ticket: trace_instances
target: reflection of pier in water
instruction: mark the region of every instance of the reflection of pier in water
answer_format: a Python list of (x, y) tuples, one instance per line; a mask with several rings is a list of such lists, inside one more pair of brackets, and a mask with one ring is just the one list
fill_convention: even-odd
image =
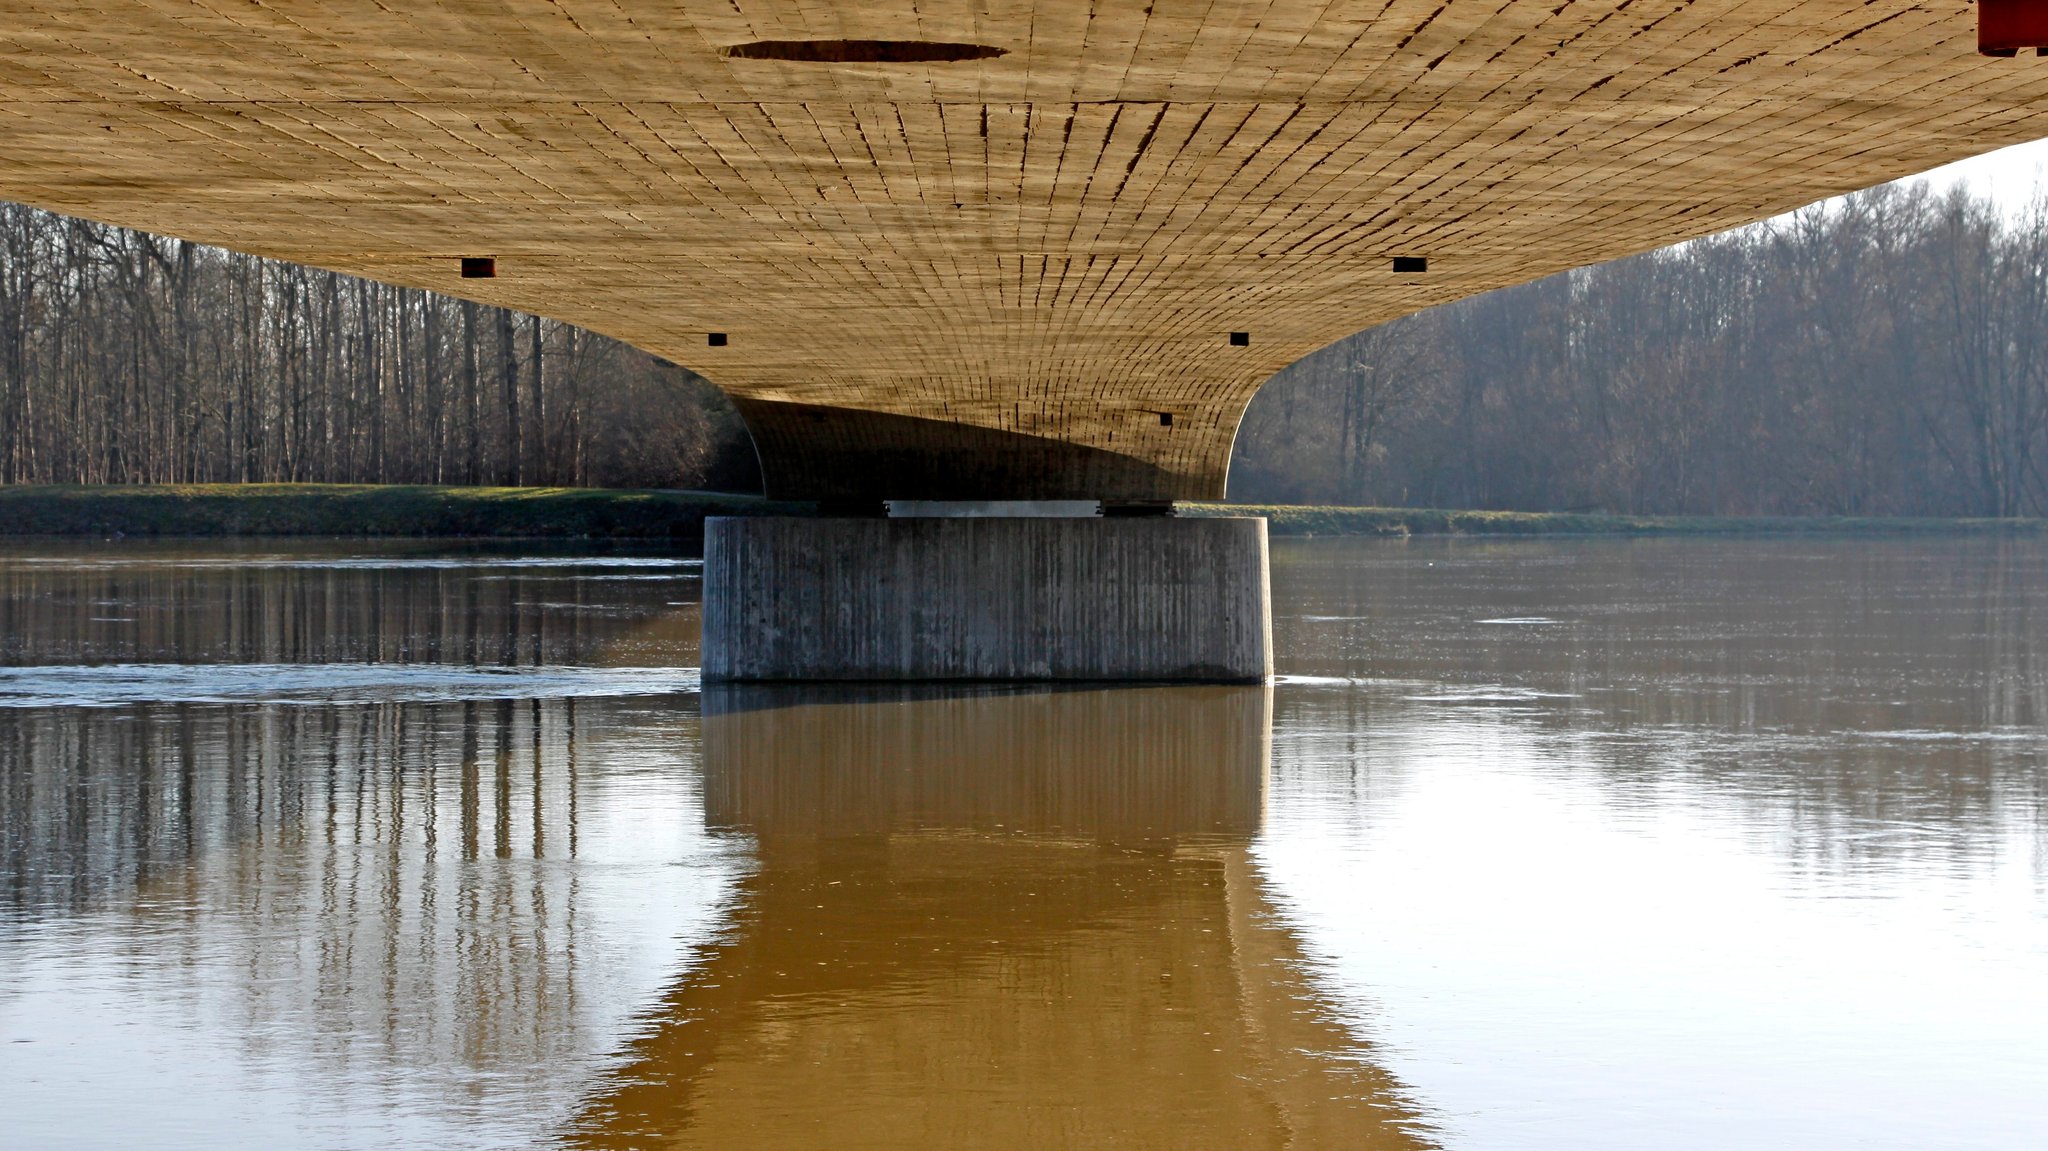
[(707, 819), (754, 836), (759, 866), (740, 886), (727, 932), (642, 1021), (647, 1035), (585, 1108), (571, 1141), (581, 1146), (830, 1147), (1415, 1147), (1425, 1142), (1391, 1078), (1316, 999), (1291, 936), (1265, 904), (1246, 849), (1261, 820), (1270, 738), (1270, 690), (1253, 686), (988, 693), (728, 688), (706, 697), (704, 734)]

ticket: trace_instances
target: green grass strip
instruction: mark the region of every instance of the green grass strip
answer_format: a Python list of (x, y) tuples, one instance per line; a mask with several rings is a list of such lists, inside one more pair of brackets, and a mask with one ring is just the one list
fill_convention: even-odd
[[(199, 485), (0, 486), (0, 536), (332, 536), (700, 539), (706, 515), (809, 515), (814, 505), (721, 493), (573, 488), (302, 484), (203, 484)], [(1184, 503), (1177, 507), (1182, 516), (1265, 516), (1273, 536), (1302, 536), (1779, 535), (2028, 534), (2048, 529), (2048, 520), (1972, 518), (1622, 516), (1592, 514)]]
[(322, 536), (700, 538), (706, 515), (788, 514), (809, 509), (808, 505), (771, 503), (758, 497), (683, 491), (383, 485), (279, 484), (206, 484), (200, 485), (0, 487), (0, 535), (113, 536)]

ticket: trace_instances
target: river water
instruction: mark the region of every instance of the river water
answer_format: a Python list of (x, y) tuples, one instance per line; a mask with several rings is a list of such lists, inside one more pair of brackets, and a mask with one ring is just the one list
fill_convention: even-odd
[(0, 559), (0, 1145), (10, 1147), (1371, 1148), (2039, 1148), (2048, 1128), (2048, 543), (1941, 537), (1918, 540), (1275, 541), (1276, 683), (1268, 688), (702, 690), (695, 675), (698, 566), (677, 556), (403, 544), (11, 545)]

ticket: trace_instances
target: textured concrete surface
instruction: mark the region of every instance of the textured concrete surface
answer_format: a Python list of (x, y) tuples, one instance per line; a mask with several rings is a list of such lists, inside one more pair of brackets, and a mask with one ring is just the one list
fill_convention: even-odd
[(706, 524), (703, 624), (704, 677), (708, 681), (865, 680), (1118, 680), (1252, 682), (1268, 677), (1272, 667), (1265, 523), (1259, 519), (790, 519), (712, 518)]
[[(1221, 495), (1233, 431), (1251, 393), (1280, 367), (1343, 335), (1430, 305), (1755, 220), (1783, 209), (2048, 134), (2048, 61), (1976, 55), (1976, 6), (1964, 0), (1301, 0), (964, 3), (959, 0), (415, 0), (402, 4), (161, 0), (9, 0), (0, 19), (0, 197), (525, 309), (593, 327), (698, 370), (736, 395), (760, 436), (772, 494), (792, 497), (1209, 499)], [(989, 55), (943, 63), (746, 58), (754, 41), (838, 39), (979, 43)], [(461, 256), (495, 256), (496, 279), (458, 279)], [(1393, 257), (1426, 257), (1425, 275), (1395, 274)]]

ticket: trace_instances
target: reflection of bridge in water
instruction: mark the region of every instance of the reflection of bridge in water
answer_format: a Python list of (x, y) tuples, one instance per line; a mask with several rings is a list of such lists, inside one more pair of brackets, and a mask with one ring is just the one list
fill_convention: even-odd
[(707, 820), (753, 837), (758, 869), (740, 884), (727, 931), (643, 1019), (630, 1059), (586, 1105), (571, 1142), (588, 1147), (1415, 1147), (1425, 1144), (1396, 1084), (1318, 998), (1292, 935), (1267, 903), (1246, 851), (1260, 824), (1270, 744), (1270, 691), (1255, 687), (956, 693), (729, 689), (707, 697), (704, 735)]
[[(695, 724), (668, 700), (517, 701), (313, 706), (197, 705), (0, 710), (0, 820), (6, 839), (1, 1003), (17, 988), (78, 1019), (165, 1016), (188, 1041), (237, 1052), (163, 1101), (143, 1075), (119, 1088), (137, 1106), (239, 1113), (240, 1099), (282, 1097), (335, 1146), (373, 1140), (502, 1145), (544, 1137), (552, 1116), (575, 1116), (561, 1137), (578, 1146), (1416, 1146), (1423, 1140), (1398, 1087), (1324, 997), (1247, 856), (1263, 815), (1271, 702), (1263, 686), (843, 694), (728, 688), (705, 698), (701, 821), (691, 809)], [(144, 978), (93, 976), (107, 962)]]

